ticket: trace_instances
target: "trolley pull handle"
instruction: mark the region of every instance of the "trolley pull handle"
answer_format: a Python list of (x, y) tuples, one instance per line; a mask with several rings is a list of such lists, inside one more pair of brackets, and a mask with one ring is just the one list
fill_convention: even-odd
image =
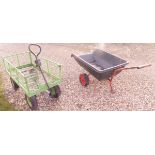
[[(29, 51), (36, 57), (36, 60), (39, 55), (40, 55), (41, 51), (41, 47), (37, 44), (30, 44), (28, 47)], [(32, 46), (34, 46), (38, 47), (39, 51), (36, 55), (32, 50)]]
[[(39, 54), (40, 56), (41, 51), (41, 47), (37, 44), (29, 44), (28, 48), (31, 53), (35, 56), (36, 60), (35, 62), (37, 67), (38, 67), (40, 72), (41, 72), (43, 78), (46, 84), (48, 89), (50, 90), (50, 88), (47, 81), (45, 76), (41, 67), (41, 63), (40, 59), (38, 59)], [(38, 54), (36, 54), (32, 51), (31, 47), (34, 46), (38, 47), (39, 51)]]

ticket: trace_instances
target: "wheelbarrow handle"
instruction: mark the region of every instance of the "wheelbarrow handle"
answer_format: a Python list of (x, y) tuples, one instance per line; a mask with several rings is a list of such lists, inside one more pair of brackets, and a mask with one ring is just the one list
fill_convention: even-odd
[(150, 64), (146, 64), (148, 65), (144, 65), (137, 68), (137, 69), (141, 69), (146, 67), (150, 67), (152, 65)]
[(114, 69), (110, 78), (109, 77), (110, 84), (110, 86), (114, 77), (115, 76), (121, 72), (121, 71), (133, 69), (141, 69), (146, 67), (150, 67), (152, 65), (150, 64), (146, 64), (148, 65), (144, 65), (136, 67), (131, 67), (127, 68), (123, 67), (122, 68)]
[(114, 70), (112, 74), (111, 79), (113, 79), (113, 77), (121, 72), (121, 71), (133, 69), (141, 69), (146, 67), (150, 67), (152, 65), (150, 64), (146, 64), (148, 65), (137, 66), (139, 67), (135, 67), (123, 68), (125, 67), (119, 68)]
[(124, 68), (125, 70), (132, 69), (140, 69), (144, 68), (149, 67), (152, 65), (150, 64), (146, 64), (148, 65), (137, 66), (139, 67), (134, 67)]
[[(41, 51), (41, 47), (37, 44), (29, 44), (28, 48), (29, 50), (36, 58), (36, 60), (39, 55), (40, 55)], [(39, 52), (36, 54), (33, 52), (31, 48), (33, 46), (35, 46), (39, 48)]]

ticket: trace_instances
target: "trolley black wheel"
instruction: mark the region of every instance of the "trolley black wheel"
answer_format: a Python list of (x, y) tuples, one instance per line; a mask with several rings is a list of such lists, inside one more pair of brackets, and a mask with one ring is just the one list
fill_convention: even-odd
[(84, 74), (80, 74), (79, 79), (79, 80), (81, 84), (81, 85), (87, 87), (85, 86), (89, 85), (89, 76), (87, 74), (83, 73)]
[(19, 87), (15, 81), (11, 78), (10, 79), (11, 83), (14, 90), (16, 91)]
[(38, 110), (38, 105), (36, 96), (29, 97), (26, 95), (25, 94), (25, 98), (28, 105), (31, 110)]
[(61, 90), (59, 86), (57, 86), (59, 85), (55, 86), (52, 88), (50, 88), (50, 94), (49, 95), (53, 98), (58, 98), (61, 94)]

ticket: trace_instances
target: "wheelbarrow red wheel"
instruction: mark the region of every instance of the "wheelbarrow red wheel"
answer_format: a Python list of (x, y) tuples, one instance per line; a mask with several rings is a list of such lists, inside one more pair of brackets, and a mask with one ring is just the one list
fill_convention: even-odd
[(57, 85), (58, 86), (54, 86), (54, 87), (50, 89), (50, 95), (49, 93), (50, 97), (55, 98), (59, 98), (59, 97), (61, 94), (61, 90), (59, 86)]
[(87, 74), (83, 73), (84, 74), (80, 74), (79, 78), (81, 85), (87, 87), (85, 86), (89, 85), (89, 76)]
[(14, 90), (15, 90), (16, 92), (19, 87), (15, 81), (11, 78), (10, 79), (11, 83)]
[(38, 107), (37, 99), (36, 96), (29, 97), (26, 95), (25, 94), (25, 98), (28, 105), (31, 110), (39, 110)]

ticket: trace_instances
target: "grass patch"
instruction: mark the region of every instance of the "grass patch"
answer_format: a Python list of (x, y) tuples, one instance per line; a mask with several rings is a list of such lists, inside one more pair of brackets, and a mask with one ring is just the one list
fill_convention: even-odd
[(13, 105), (10, 104), (7, 100), (4, 95), (4, 91), (2, 81), (2, 75), (0, 72), (0, 111), (14, 111), (15, 110), (13, 106)]

